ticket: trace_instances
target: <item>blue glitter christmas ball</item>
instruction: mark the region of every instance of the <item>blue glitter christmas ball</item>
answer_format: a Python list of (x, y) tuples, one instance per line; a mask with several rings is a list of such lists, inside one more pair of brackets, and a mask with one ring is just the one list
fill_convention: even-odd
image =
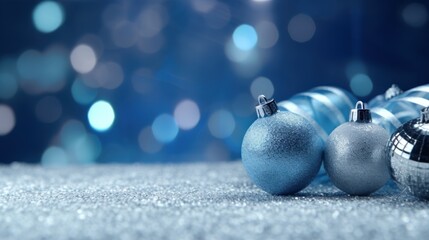
[(277, 106), (273, 100), (267, 101), (265, 97), (259, 99), (260, 105), (257, 106), (258, 118), (250, 127), (247, 131), (244, 137), (242, 147), (242, 160), (245, 168), (248, 174), (254, 183), (266, 192), (277, 195), (281, 195), (294, 194), (309, 185), (320, 169), (323, 150), (323, 142), (317, 135), (314, 128), (305, 118), (290, 112), (277, 112)]

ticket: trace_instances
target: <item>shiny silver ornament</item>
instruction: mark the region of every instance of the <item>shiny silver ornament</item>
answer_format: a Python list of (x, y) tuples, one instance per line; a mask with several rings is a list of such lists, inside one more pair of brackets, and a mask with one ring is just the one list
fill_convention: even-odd
[(410, 190), (412, 194), (420, 198), (429, 199), (429, 107), (421, 109), (421, 116), (404, 124), (393, 133), (389, 142), (390, 167), (392, 176), (400, 185)]
[(242, 158), (243, 164), (249, 176), (254, 183), (266, 192), (277, 195), (283, 195), (296, 193), (306, 187), (313, 180), (320, 168), (323, 149), (323, 142), (317, 135), (314, 128), (305, 118), (290, 112), (278, 112), (277, 103), (273, 100), (267, 100), (262, 94), (258, 99), (259, 103), (256, 107), (258, 118), (249, 128), (244, 137), (242, 147)]
[(330, 135), (328, 139), (325, 151), (324, 165), (327, 172), (334, 185), (344, 192), (353, 195), (368, 195), (374, 192), (383, 186), (389, 178), (388, 159), (386, 152), (386, 145), (389, 139), (389, 135), (386, 130), (379, 126), (372, 123), (370, 110), (365, 108), (363, 103), (360, 101), (356, 103), (356, 108), (351, 110), (349, 122), (343, 124), (336, 128)]

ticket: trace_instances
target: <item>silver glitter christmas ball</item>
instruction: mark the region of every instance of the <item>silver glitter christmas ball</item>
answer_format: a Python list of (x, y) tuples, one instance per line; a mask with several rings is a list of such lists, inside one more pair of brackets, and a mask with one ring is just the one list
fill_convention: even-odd
[(258, 118), (250, 127), (247, 131), (244, 137), (242, 147), (242, 160), (245, 168), (252, 181), (263, 190), (271, 194), (280, 195), (294, 194), (309, 185), (319, 171), (321, 164), (321, 159), (323, 152), (323, 142), (317, 135), (312, 125), (304, 118), (296, 114), (289, 112), (278, 112), (276, 103), (272, 100), (268, 101), (264, 96), (259, 96), (259, 105), (256, 107)]
[(402, 186), (410, 190), (412, 194), (420, 198), (429, 199), (429, 107), (422, 109), (420, 118), (412, 120), (399, 127), (396, 132), (393, 133), (389, 142), (390, 168), (393, 179)]
[(374, 192), (383, 186), (389, 178), (388, 157), (386, 153), (386, 146), (389, 139), (389, 135), (385, 129), (375, 124), (371, 123), (371, 115), (369, 109), (365, 109), (364, 104), (359, 101), (356, 105), (356, 109), (352, 110), (350, 116), (350, 122), (342, 124), (331, 133), (328, 139), (325, 151), (324, 165), (329, 176), (334, 185), (344, 192), (353, 195), (368, 195)]

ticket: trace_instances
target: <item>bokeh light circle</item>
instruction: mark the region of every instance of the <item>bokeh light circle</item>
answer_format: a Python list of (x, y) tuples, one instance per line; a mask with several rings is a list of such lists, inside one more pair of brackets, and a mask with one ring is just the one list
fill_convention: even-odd
[(303, 14), (299, 14), (295, 16), (289, 21), (288, 28), (288, 32), (292, 40), (302, 43), (306, 42), (312, 39), (314, 35), (316, 30), (316, 26), (314, 21), (310, 16)]
[(274, 46), (277, 42), (279, 38), (279, 33), (277, 28), (275, 24), (269, 21), (265, 20), (260, 22), (255, 26), (258, 34), (258, 46), (262, 48), (270, 48)]
[(70, 55), (70, 60), (73, 67), (76, 71), (82, 74), (88, 73), (89, 72), (94, 69), (95, 66), (97, 62), (97, 58), (94, 50), (89, 46), (85, 44), (80, 44), (73, 49)]
[(13, 109), (11, 108), (7, 105), (1, 104), (0, 107), (0, 136), (3, 136), (8, 134), (14, 129), (16, 122), (15, 115)]
[(266, 96), (268, 99), (272, 97), (274, 93), (274, 87), (270, 79), (269, 79), (265, 77), (257, 77), (252, 83), (250, 89), (252, 95), (254, 99), (258, 99), (258, 96), (262, 94)]
[(350, 87), (353, 93), (358, 96), (363, 97), (368, 95), (372, 92), (373, 86), (373, 85), (372, 81), (368, 75), (360, 73), (361, 74), (356, 74), (355, 77), (354, 75), (350, 81)]
[(162, 149), (163, 145), (163, 144), (156, 140), (150, 127), (146, 127), (140, 131), (138, 138), (138, 142), (140, 147), (144, 152), (149, 153), (154, 153), (158, 152)]
[(42, 165), (54, 167), (55, 166), (61, 166), (66, 165), (70, 162), (69, 161), (67, 154), (62, 148), (56, 146), (52, 146), (48, 148), (47, 148), (42, 155), (41, 161)]
[(111, 128), (114, 122), (115, 118), (115, 113), (113, 108), (109, 102), (101, 100), (96, 102), (90, 107), (90, 108), (88, 112), (88, 119), (91, 127), (95, 130), (101, 132), (106, 131)]
[(179, 127), (184, 130), (188, 130), (194, 128), (198, 123), (200, 119), (200, 111), (198, 106), (194, 101), (190, 100), (182, 100), (176, 107), (174, 113), (174, 117)]
[(411, 3), (404, 8), (402, 12), (402, 17), (405, 22), (409, 25), (413, 27), (421, 27), (426, 24), (426, 23), (428, 19), (428, 12), (426, 6), (421, 3)]
[(178, 133), (179, 129), (177, 124), (175, 120), (172, 115), (166, 114), (160, 114), (154, 121), (152, 125), (152, 131), (154, 136), (159, 142), (164, 143), (168, 143), (174, 140), (176, 137)]
[(258, 41), (258, 36), (256, 31), (255, 28), (247, 24), (242, 24), (235, 29), (233, 33), (233, 41), (236, 47), (242, 50), (247, 51), (253, 49), (256, 45)]
[(235, 120), (233, 116), (229, 111), (222, 109), (215, 112), (210, 116), (208, 124), (209, 130), (212, 135), (217, 138), (223, 139), (229, 137), (233, 132), (235, 128)]
[(44, 33), (48, 33), (52, 32), (56, 30), (63, 24), (64, 20), (64, 12), (62, 6), (58, 2), (50, 1), (43, 1), (38, 4), (35, 8), (33, 12), (33, 22), (37, 30)]
[(18, 84), (16, 79), (14, 75), (6, 72), (0, 72), (0, 99), (9, 99), (13, 97), (16, 93), (18, 89)]
[(80, 79), (76, 79), (73, 83), (71, 87), (71, 93), (74, 100), (78, 103), (84, 105), (91, 103), (96, 98), (98, 93), (97, 89), (91, 88), (85, 85)]

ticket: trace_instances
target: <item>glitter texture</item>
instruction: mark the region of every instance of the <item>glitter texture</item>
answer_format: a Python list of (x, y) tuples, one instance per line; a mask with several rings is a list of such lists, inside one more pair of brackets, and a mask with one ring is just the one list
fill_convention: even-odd
[(243, 163), (251, 179), (264, 190), (273, 194), (292, 194), (301, 190), (309, 184), (317, 174), (321, 166), (323, 147), (323, 143), (316, 133), (312, 125), (304, 118), (296, 114), (288, 112), (279, 112), (274, 115), (257, 119), (250, 127), (244, 136), (242, 148), (242, 155)]
[(201, 164), (166, 166), (138, 165), (119, 166), (110, 165), (81, 168), (48, 169), (36, 166), (20, 165), (0, 167), (0, 239), (151, 239), (350, 239), (425, 239), (428, 235), (429, 208), (427, 202), (399, 192), (394, 185), (389, 185), (369, 197), (350, 197), (328, 184), (321, 185), (315, 182), (298, 194), (291, 196), (272, 196), (262, 191), (251, 183), (240, 162), (219, 164)]
[(14, 165), (10, 167), (1, 167), (0, 192), (0, 239), (202, 239), (383, 239), (425, 239), (429, 233), (427, 226), (429, 219), (429, 209), (426, 202), (398, 192), (391, 184), (369, 197), (349, 197), (331, 185), (314, 183), (297, 195), (289, 196), (272, 196), (262, 191), (250, 182), (240, 162), (221, 164), (201, 164), (170, 166), (148, 166), (144, 165), (116, 166), (112, 165), (81, 168), (51, 169), (24, 165)]
[(325, 153), (324, 165), (329, 176), (334, 184), (342, 190), (350, 194), (357, 195), (368, 195), (382, 187), (387, 181), (390, 175), (388, 166), (389, 162), (388, 155), (386, 152), (386, 148), (389, 138), (388, 132), (381, 127), (372, 123), (367, 123), (349, 122), (341, 125), (332, 132), (327, 142)]

